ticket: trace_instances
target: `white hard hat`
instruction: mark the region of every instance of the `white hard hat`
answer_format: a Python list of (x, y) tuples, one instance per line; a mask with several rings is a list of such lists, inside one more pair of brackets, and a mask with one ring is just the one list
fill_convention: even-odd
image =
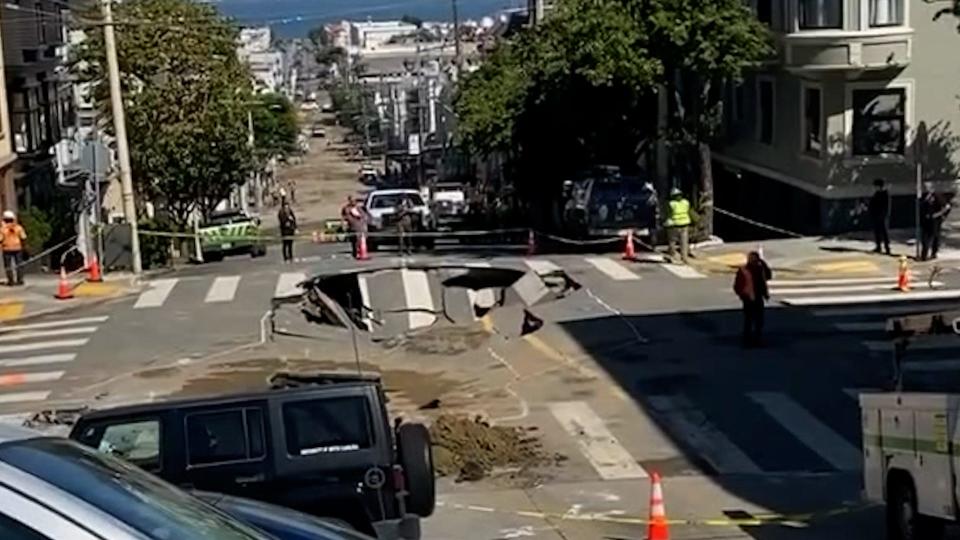
[(5, 210), (4, 212), (3, 210), (2, 218), (5, 219), (15, 219), (15, 213), (11, 210)]

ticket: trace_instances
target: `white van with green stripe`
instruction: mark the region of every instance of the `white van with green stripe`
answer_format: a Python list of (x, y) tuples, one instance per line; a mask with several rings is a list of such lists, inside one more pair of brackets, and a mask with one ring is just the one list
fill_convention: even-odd
[(864, 393), (859, 396), (862, 420), (865, 495), (869, 501), (886, 503), (888, 540), (934, 540), (942, 537), (945, 523), (960, 520), (960, 485), (956, 476), (960, 470), (960, 395), (932, 393)]
[(248, 254), (254, 257), (259, 257), (266, 254), (266, 242), (262, 236), (259, 219), (238, 210), (214, 212), (203, 224), (199, 229), (200, 243), (201, 250), (204, 261), (221, 260), (225, 255)]

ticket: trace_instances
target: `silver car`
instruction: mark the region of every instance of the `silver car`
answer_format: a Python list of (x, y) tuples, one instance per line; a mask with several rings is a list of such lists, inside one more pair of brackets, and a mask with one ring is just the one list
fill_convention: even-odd
[(111, 456), (84, 447), (67, 439), (47, 436), (27, 429), (9, 425), (0, 425), (0, 539), (12, 540), (274, 540), (270, 536), (249, 527), (196, 498), (136, 467)]

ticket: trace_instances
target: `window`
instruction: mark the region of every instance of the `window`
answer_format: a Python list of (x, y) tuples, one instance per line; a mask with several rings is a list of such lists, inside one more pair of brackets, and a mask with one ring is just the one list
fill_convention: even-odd
[(351, 451), (369, 448), (372, 444), (371, 422), (366, 400), (362, 398), (341, 398), (303, 401), (283, 404), (283, 418), (286, 437), (287, 450), (290, 455), (303, 456)]
[(799, 29), (837, 29), (842, 27), (842, 0), (798, 0), (799, 4)]
[(112, 454), (151, 471), (159, 471), (161, 467), (160, 452), (160, 422), (156, 420), (147, 420), (121, 424), (108, 425), (104, 430), (97, 447), (100, 452)]
[(262, 458), (265, 454), (264, 448), (263, 419), (260, 410), (250, 408), (206, 413), (198, 413), (187, 415), (186, 422), (189, 465), (205, 465), (219, 463), (256, 460)]
[(7, 540), (49, 540), (48, 537), (37, 532), (23, 524), (5, 515), (0, 514), (0, 538)]
[(756, 15), (758, 20), (763, 23), (770, 24), (772, 23), (772, 0), (756, 0)]
[(773, 80), (767, 79), (759, 79), (757, 84), (758, 96), (758, 139), (761, 143), (768, 144), (773, 144), (774, 120), (774, 84)]
[(810, 155), (820, 156), (823, 149), (822, 130), (821, 89), (814, 87), (803, 87), (804, 133), (804, 151)]
[(869, 0), (869, 21), (871, 27), (896, 26), (904, 24), (904, 0)]
[(22, 49), (22, 57), (24, 63), (32, 63), (38, 61), (38, 53), (36, 49)]
[(905, 146), (906, 118), (906, 91), (902, 88), (888, 88), (886, 89), (854, 90), (852, 94), (853, 108), (853, 154), (858, 155), (904, 154)]

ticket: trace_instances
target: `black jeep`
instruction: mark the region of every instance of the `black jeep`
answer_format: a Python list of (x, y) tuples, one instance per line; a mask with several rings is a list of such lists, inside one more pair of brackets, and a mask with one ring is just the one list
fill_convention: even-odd
[(384, 538), (419, 539), (419, 517), (431, 516), (435, 503), (435, 487), (431, 445), (428, 430), (419, 423), (390, 423), (379, 376), (326, 374), (308, 376), (281, 374), (272, 377), (270, 391), (144, 404), (97, 411), (81, 416), (69, 437), (91, 447), (120, 456), (173, 483), (188, 488), (225, 493), (270, 502), (320, 516), (342, 519), (361, 531)]

